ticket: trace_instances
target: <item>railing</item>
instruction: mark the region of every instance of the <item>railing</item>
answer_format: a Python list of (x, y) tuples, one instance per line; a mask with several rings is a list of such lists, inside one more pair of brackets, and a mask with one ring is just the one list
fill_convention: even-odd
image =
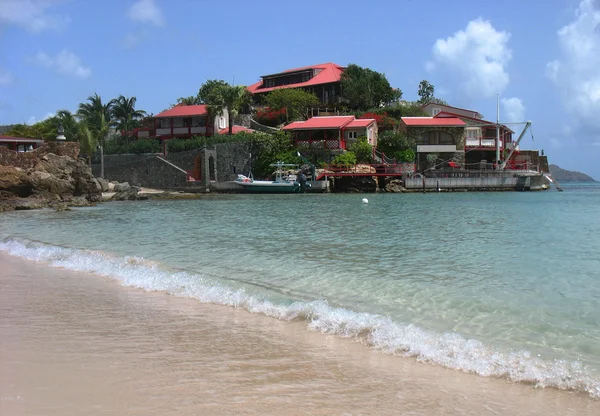
[(323, 140), (295, 140), (296, 147), (303, 149), (326, 149), (330, 150), (339, 149), (346, 149), (346, 141), (343, 139), (327, 139)]
[[(483, 137), (470, 138), (466, 138), (466, 147), (496, 148), (496, 137), (483, 136)], [(500, 139), (500, 148), (504, 147), (502, 136)]]
[(436, 178), (448, 177), (453, 178), (476, 177), (492, 177), (505, 176), (507, 171), (516, 173), (519, 172), (539, 172), (539, 166), (528, 162), (518, 162), (510, 161), (506, 166), (504, 170), (497, 169), (497, 165), (494, 163), (481, 162), (454, 167), (446, 167), (435, 169), (429, 169), (422, 172), (425, 177)]

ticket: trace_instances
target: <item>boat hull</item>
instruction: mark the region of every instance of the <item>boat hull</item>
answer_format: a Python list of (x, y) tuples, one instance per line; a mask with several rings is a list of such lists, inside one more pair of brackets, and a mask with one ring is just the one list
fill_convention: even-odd
[(297, 182), (280, 182), (258, 181), (247, 182), (237, 181), (233, 181), (238, 185), (246, 192), (253, 193), (296, 193), (300, 191), (300, 184)]

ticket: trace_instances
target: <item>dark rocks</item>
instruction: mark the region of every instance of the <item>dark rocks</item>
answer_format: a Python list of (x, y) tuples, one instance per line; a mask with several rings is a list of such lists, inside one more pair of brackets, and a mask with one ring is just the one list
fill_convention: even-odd
[(333, 184), (333, 192), (346, 192), (350, 193), (373, 192), (378, 192), (378, 186), (376, 177), (368, 176), (362, 176), (358, 177), (338, 177), (334, 179)]
[(23, 169), (16, 167), (0, 165), (0, 191), (3, 191), (8, 194), (13, 194), (19, 197), (29, 197), (33, 192), (33, 185), (31, 180)]

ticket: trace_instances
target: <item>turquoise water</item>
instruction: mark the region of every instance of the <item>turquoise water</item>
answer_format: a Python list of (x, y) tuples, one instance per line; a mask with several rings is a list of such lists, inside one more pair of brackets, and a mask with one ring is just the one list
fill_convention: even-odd
[[(214, 196), (192, 201), (153, 201), (112, 203), (65, 212), (44, 211), (3, 213), (0, 225), (0, 250), (67, 268), (90, 271), (120, 280), (123, 284), (195, 298), (201, 301), (241, 307), (279, 319), (304, 319), (309, 329), (356, 338), (378, 349), (459, 370), (549, 386), (580, 390), (600, 397), (600, 221), (600, 185), (574, 184), (564, 186), (565, 192), (519, 193), (361, 194)], [(360, 203), (365, 195), (370, 203)]]

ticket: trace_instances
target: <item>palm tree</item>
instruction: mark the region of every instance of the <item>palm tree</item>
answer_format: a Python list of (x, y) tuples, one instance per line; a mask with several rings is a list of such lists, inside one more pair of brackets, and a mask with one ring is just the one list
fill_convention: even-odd
[(235, 119), (243, 107), (250, 102), (250, 95), (246, 87), (241, 85), (237, 86), (233, 86), (226, 84), (218, 88), (215, 88), (214, 90), (207, 99), (209, 114), (214, 115), (221, 115), (226, 111), (228, 112), (229, 120), (229, 130), (228, 134), (232, 135), (233, 126)]
[(96, 150), (97, 141), (97, 137), (93, 134), (85, 123), (81, 122), (79, 125), (79, 140), (82, 149), (85, 154), (87, 154), (88, 163), (91, 169), (91, 156)]
[(77, 113), (77, 117), (86, 124), (89, 130), (99, 138), (100, 144), (104, 146), (109, 129), (112, 113), (112, 108), (114, 104), (114, 100), (112, 100), (106, 104), (103, 104), (100, 96), (96, 92), (93, 96), (89, 96), (86, 103), (80, 103)]
[(142, 110), (135, 110), (136, 97), (132, 97), (128, 98), (122, 95), (121, 95), (115, 100), (113, 100), (112, 111), (112, 115), (115, 126), (120, 130), (123, 130), (126, 142), (128, 143), (128, 130), (133, 127), (135, 121), (139, 120), (146, 116), (146, 112)]

